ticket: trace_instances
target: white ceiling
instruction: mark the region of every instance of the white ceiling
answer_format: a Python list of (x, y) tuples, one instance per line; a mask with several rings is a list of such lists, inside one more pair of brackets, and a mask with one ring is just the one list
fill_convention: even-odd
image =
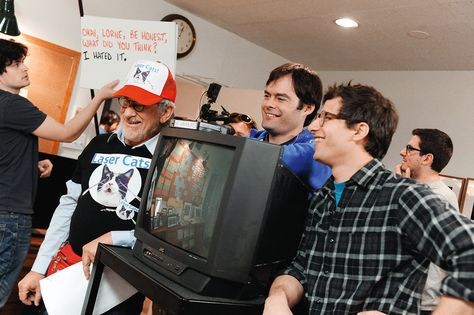
[[(256, 44), (292, 61), (305, 63), (318, 70), (474, 70), (474, 0), (165, 0), (177, 6)], [(334, 24), (334, 20), (341, 17), (351, 17), (359, 23), (359, 29), (343, 29)], [(407, 35), (412, 30), (427, 32), (432, 36), (426, 39), (417, 39)]]

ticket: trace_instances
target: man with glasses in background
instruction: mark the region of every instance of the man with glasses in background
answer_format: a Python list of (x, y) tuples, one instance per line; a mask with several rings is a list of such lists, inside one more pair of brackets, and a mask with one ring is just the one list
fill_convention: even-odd
[[(448, 163), (453, 153), (453, 144), (450, 137), (445, 133), (437, 129), (419, 129), (412, 130), (412, 136), (409, 142), (404, 149), (399, 152), (402, 158), (402, 163), (396, 166), (396, 173), (411, 178), (420, 183), (428, 185), (440, 198), (446, 200), (459, 212), (458, 201), (456, 195), (441, 179), (439, 175)], [(429, 314), (435, 309), (438, 304), (441, 294), (440, 289), (442, 281), (447, 275), (446, 271), (434, 264), (430, 263), (428, 274), (422, 296), (420, 309), (422, 315)]]
[(418, 314), (422, 289), (430, 260), (449, 271), (441, 286), (442, 297), (434, 314), (466, 315), (474, 313), (474, 223), (462, 216), (447, 202), (439, 198), (428, 186), (420, 184), (387, 170), (381, 162), (387, 151), (398, 123), (398, 115), (393, 104), (371, 86), (348, 84), (330, 86), (324, 97), (324, 104), (322, 110), (308, 127), (316, 140), (314, 158), (330, 166), (333, 174), (324, 186), (314, 194), (308, 214), (307, 222), (297, 254), (290, 266), (273, 282), (264, 309), (264, 315), (291, 314), (291, 308), (305, 297), (309, 308), (309, 314)]
[[(87, 146), (78, 158), (78, 164), (72, 179), (66, 183), (68, 190), (67, 194), (61, 197), (60, 203), (54, 214), (31, 271), (19, 283), (19, 297), (22, 303), (39, 305), (41, 298), (39, 280), (52, 273), (82, 260), (85, 276), (89, 278), (90, 266), (94, 259), (99, 243), (132, 247), (134, 239), (133, 232), (143, 186), (145, 181), (161, 128), (167, 125), (174, 112), (174, 103), (176, 95), (176, 84), (169, 70), (164, 64), (148, 61), (140, 61), (135, 63), (129, 73), (127, 83), (113, 95), (119, 97), (121, 122), (119, 127), (114, 133), (98, 135)], [(105, 314), (140, 314), (144, 297), (138, 293), (110, 310)]]
[(234, 136), (238, 136), (243, 137), (249, 136), (251, 130), (253, 129), (257, 129), (257, 127), (255, 121), (249, 116), (245, 114), (237, 113), (236, 114), (235, 112), (230, 114), (228, 118), (224, 120), (224, 124), (228, 126), (232, 127), (233, 133)]
[(322, 95), (322, 83), (316, 72), (304, 65), (296, 63), (288, 63), (274, 69), (269, 75), (264, 93), (264, 99), (261, 106), (262, 116), (262, 126), (265, 130), (258, 130), (252, 129), (249, 138), (255, 139), (283, 146), (283, 161), (289, 168), (294, 173), (314, 191), (323, 186), (330, 174), (330, 170), (328, 166), (312, 158), (314, 154), (314, 140), (310, 132), (305, 128), (312, 120), (319, 108)]

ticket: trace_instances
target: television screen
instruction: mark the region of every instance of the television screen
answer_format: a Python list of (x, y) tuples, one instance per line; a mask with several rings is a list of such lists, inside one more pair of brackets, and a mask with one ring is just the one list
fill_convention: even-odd
[(230, 147), (220, 146), (203, 142), (172, 138), (165, 138), (161, 143), (163, 150), (159, 158), (162, 167), (158, 175), (158, 169), (154, 170), (155, 174), (153, 184), (150, 188), (151, 207), (150, 212), (150, 233), (155, 236), (173, 245), (186, 250), (193, 254), (207, 259), (217, 217), (219, 203), (222, 198), (226, 181), (228, 177), (235, 151)]
[(250, 139), (211, 132), (166, 127), (160, 134), (143, 191), (135, 233), (137, 240), (133, 249), (135, 256), (158, 272), (181, 285), (203, 295), (243, 299), (266, 294), (275, 272), (294, 257), (302, 232), (307, 211), (309, 190), (282, 162), (282, 147)]

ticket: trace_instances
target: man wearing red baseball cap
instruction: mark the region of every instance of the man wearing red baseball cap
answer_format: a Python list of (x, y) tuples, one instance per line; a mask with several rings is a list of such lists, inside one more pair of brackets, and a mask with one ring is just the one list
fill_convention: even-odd
[[(114, 133), (97, 135), (86, 147), (78, 159), (78, 165), (72, 179), (67, 182), (68, 193), (61, 197), (60, 203), (53, 216), (44, 241), (31, 270), (19, 283), (19, 296), (22, 303), (39, 305), (41, 298), (39, 280), (52, 273), (82, 260), (86, 277), (89, 277), (89, 268), (95, 257), (98, 243), (126, 246), (131, 246), (130, 242), (132, 238), (142, 190), (161, 128), (168, 123), (174, 112), (174, 103), (176, 96), (176, 83), (167, 66), (162, 63), (149, 61), (139, 61), (134, 64), (129, 73), (125, 85), (113, 95), (118, 98), (120, 105), (120, 125)], [(106, 313), (121, 314), (140, 314), (144, 297), (138, 293)]]

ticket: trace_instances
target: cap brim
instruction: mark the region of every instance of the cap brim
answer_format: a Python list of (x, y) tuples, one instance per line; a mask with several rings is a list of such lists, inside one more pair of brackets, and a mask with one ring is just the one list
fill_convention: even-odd
[(150, 106), (159, 103), (163, 98), (163, 97), (156, 95), (136, 86), (130, 85), (125, 85), (120, 89), (113, 94), (114, 97), (126, 97), (138, 103), (143, 105)]

